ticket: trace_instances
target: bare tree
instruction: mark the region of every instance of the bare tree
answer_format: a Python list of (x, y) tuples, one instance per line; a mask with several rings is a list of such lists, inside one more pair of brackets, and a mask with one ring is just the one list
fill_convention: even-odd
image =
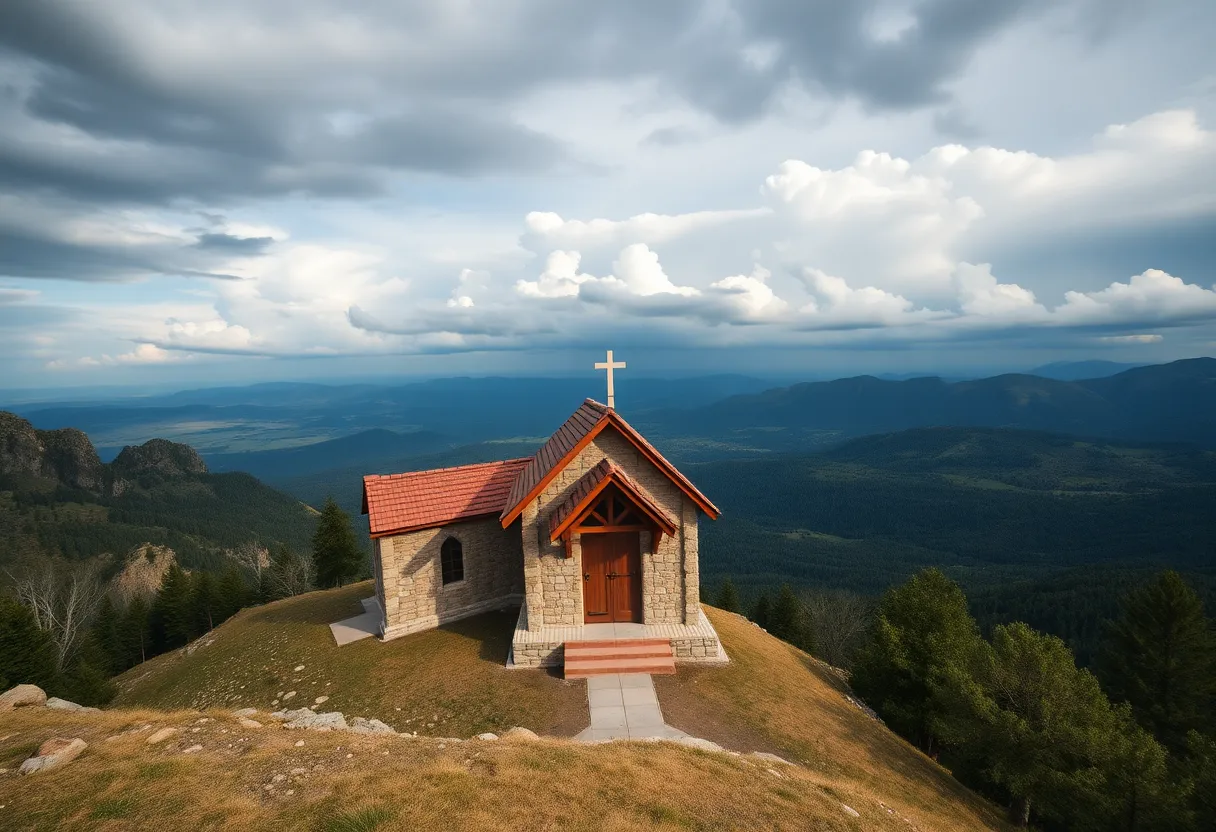
[(271, 592), (278, 597), (288, 597), (311, 591), (315, 586), (315, 569), (311, 555), (286, 552), (277, 558), (264, 570)]
[(261, 583), (263, 571), (270, 567), (271, 561), (269, 550), (256, 541), (248, 541), (226, 552), (229, 558), (251, 575), (256, 586)]
[(30, 609), (39, 628), (50, 635), (56, 650), (57, 669), (62, 670), (70, 664), (77, 652), (86, 629), (90, 625), (107, 589), (100, 577), (100, 564), (95, 561), (71, 564), (64, 564), (48, 559), (29, 564), (17, 574), (7, 572), (14, 585), (19, 600)]
[(863, 596), (848, 591), (811, 591), (803, 594), (802, 600), (815, 635), (815, 651), (818, 656), (833, 666), (848, 669), (865, 636), (871, 612), (871, 602)]

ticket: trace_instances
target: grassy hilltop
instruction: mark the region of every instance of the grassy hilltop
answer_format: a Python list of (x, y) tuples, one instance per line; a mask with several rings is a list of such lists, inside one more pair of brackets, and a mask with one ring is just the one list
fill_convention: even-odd
[[(384, 644), (368, 640), (336, 649), (325, 628), (328, 621), (354, 611), (370, 587), (366, 584), (303, 596), (243, 612), (186, 651), (161, 656), (122, 675), (117, 707), (94, 716), (25, 709), (0, 717), (0, 768), (12, 768), (49, 736), (82, 736), (90, 749), (69, 767), (27, 779), (0, 774), (0, 826), (7, 828), (138, 829), (188, 819), (206, 829), (695, 829), (952, 830), (1005, 829), (1000, 813), (852, 703), (836, 673), (737, 616), (708, 608), (733, 663), (725, 667), (681, 668), (677, 676), (658, 679), (658, 696), (669, 723), (740, 754), (705, 751), (667, 743), (575, 744), (553, 736), (534, 742), (449, 740), (518, 724), (551, 735), (572, 735), (587, 724), (584, 685), (541, 672), (503, 668), (511, 616), (496, 613)], [(264, 729), (242, 728), (230, 711), (243, 705), (264, 710), (291, 689), (291, 708), (330, 696), (320, 709), (377, 718), (418, 737), (279, 730), (268, 718)], [(177, 725), (183, 731), (157, 747), (144, 742), (152, 729)], [(772, 752), (795, 764), (788, 766), (750, 754)]]

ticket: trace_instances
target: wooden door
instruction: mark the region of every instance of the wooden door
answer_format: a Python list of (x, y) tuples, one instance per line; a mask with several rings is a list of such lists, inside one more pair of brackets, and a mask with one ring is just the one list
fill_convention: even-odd
[(640, 540), (637, 532), (593, 533), (580, 535), (584, 574), (584, 623), (642, 622)]
[(581, 538), (581, 547), (584, 575), (583, 591), (584, 595), (584, 623), (607, 623), (612, 621), (609, 593), (609, 558), (607, 554), (606, 539), (610, 535), (598, 534), (583, 534)]

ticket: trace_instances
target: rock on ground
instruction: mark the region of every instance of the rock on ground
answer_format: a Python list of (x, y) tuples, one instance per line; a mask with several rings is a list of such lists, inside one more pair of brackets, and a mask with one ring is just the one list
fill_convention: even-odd
[(56, 697), (52, 697), (46, 700), (45, 706), (49, 709), (86, 713), (99, 713), (100, 709), (93, 707), (82, 706), (77, 703), (65, 700)]
[(537, 734), (529, 729), (521, 727), (513, 727), (505, 733), (504, 738), (506, 739), (527, 740), (531, 741), (540, 739)]
[(680, 744), (704, 750), (715, 751), (723, 751), (721, 746), (711, 741), (695, 737), (683, 737), (676, 740)]
[(392, 727), (377, 719), (367, 719), (360, 717), (354, 717), (351, 721), (349, 728), (352, 731), (360, 733), (396, 733)]
[(258, 729), (263, 727), (262, 723), (247, 717), (240, 717), (238, 721), (242, 727), (250, 729)]
[(83, 739), (77, 738), (70, 739), (60, 738), (53, 738), (44, 742), (40, 747), (37, 755), (24, 761), (20, 768), (20, 774), (30, 774), (51, 769), (65, 764), (75, 759), (87, 748), (87, 744)]
[(251, 708), (244, 708), (234, 711), (233, 715), (239, 718), (242, 717), (251, 717), (258, 713), (258, 709), (249, 707)]
[(18, 707), (31, 706), (41, 706), (46, 704), (47, 700), (46, 693), (36, 685), (28, 684), (20, 684), (0, 695), (0, 712), (11, 711)]
[(495, 733), (487, 732), (477, 735), (477, 739), (485, 741), (494, 741), (500, 739)]
[(172, 727), (166, 727), (158, 730), (147, 738), (146, 743), (150, 745), (157, 744), (179, 732), (179, 729)]
[(335, 730), (347, 730), (348, 726), (342, 712), (314, 713), (306, 709), (300, 709), (295, 712), (288, 712), (297, 715), (283, 724), (286, 729)]
[(841, 806), (844, 812), (848, 815), (855, 818), (860, 817), (860, 813), (851, 807), (847, 805), (842, 803)]

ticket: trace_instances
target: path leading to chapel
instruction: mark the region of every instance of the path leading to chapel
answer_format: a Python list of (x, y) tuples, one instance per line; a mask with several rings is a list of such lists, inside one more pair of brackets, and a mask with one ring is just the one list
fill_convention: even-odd
[(665, 724), (650, 674), (638, 673), (593, 675), (587, 681), (588, 702), (591, 722), (590, 726), (576, 736), (577, 741), (595, 742), (617, 739), (682, 739), (689, 735)]

